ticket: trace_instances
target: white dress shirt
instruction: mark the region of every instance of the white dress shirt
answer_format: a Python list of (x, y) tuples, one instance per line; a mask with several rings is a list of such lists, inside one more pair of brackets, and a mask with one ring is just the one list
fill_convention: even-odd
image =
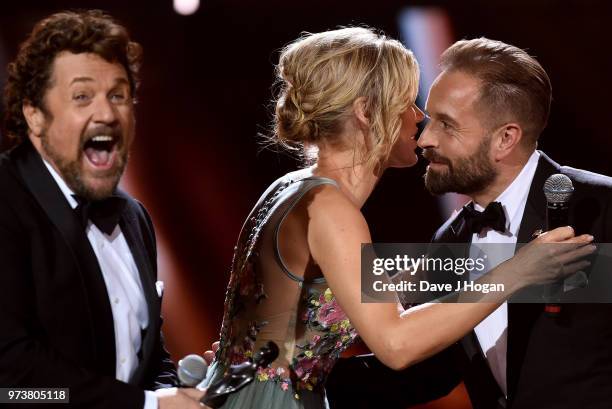
[[(85, 229), (87, 237), (94, 251), (100, 267), (106, 287), (113, 316), (115, 340), (116, 360), (116, 379), (127, 383), (137, 369), (139, 362), (138, 353), (141, 347), (141, 331), (147, 328), (149, 322), (148, 309), (138, 270), (129, 247), (118, 224), (111, 235), (107, 235), (98, 229), (90, 220)], [(78, 204), (73, 196), (73, 192), (50, 164), (44, 161), (47, 168), (72, 208), (76, 208)], [(157, 399), (154, 392), (145, 390), (145, 402), (144, 409), (155, 409), (158, 405)]]
[[(502, 233), (488, 228), (484, 229), (478, 234), (473, 234), (470, 249), (470, 256), (475, 258), (483, 255), (482, 251), (486, 251), (486, 272), (514, 255), (519, 230), (532, 181), (535, 174), (540, 154), (535, 150), (517, 177), (495, 201), (500, 202), (506, 215), (506, 232)], [(492, 372), (503, 393), (507, 396), (506, 369), (507, 339), (508, 309), (505, 302), (478, 325), (474, 329), (482, 350), (485, 355)], [(489, 244), (492, 243), (508, 243), (503, 246), (485, 246), (479, 249), (478, 244)], [(482, 207), (474, 203), (475, 210), (484, 211)], [(471, 275), (470, 279), (477, 279), (476, 275)]]

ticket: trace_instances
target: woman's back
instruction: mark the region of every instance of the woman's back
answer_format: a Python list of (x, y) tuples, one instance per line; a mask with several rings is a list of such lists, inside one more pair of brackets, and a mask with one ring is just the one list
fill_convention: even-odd
[[(330, 179), (312, 176), (309, 168), (285, 175), (270, 186), (255, 206), (244, 225), (235, 250), (230, 281), (228, 286), (217, 364), (224, 369), (229, 365), (244, 361), (268, 341), (274, 341), (279, 347), (279, 355), (270, 368), (261, 369), (254, 384), (260, 382), (273, 383), (275, 388), (265, 387), (266, 392), (249, 393), (249, 402), (242, 399), (240, 404), (228, 400), (227, 407), (263, 407), (273, 407), (282, 396), (282, 407), (289, 407), (286, 398), (290, 398), (297, 407), (311, 400), (315, 407), (325, 407), (323, 384), (340, 353), (354, 341), (356, 333), (328, 287), (319, 269), (309, 257), (303, 208), (308, 205), (314, 191), (327, 187), (335, 189), (336, 183)], [(292, 271), (287, 264), (297, 269)]]

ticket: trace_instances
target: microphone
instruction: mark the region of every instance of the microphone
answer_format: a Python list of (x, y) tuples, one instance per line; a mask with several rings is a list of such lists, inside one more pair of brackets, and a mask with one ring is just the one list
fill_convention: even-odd
[[(547, 200), (546, 223), (547, 221), (546, 229), (549, 231), (558, 227), (568, 226), (569, 222), (569, 202), (573, 194), (574, 190), (572, 182), (568, 176), (561, 174), (553, 174), (545, 181), (543, 189)], [(556, 284), (547, 288), (544, 296), (545, 300), (550, 302), (546, 304), (544, 309), (547, 315), (552, 317), (556, 317), (560, 314), (561, 310), (558, 293), (561, 291), (560, 284)]]
[(206, 376), (208, 368), (206, 361), (200, 356), (196, 354), (191, 354), (186, 356), (178, 362), (178, 377), (182, 386), (189, 387), (193, 387), (200, 383)]

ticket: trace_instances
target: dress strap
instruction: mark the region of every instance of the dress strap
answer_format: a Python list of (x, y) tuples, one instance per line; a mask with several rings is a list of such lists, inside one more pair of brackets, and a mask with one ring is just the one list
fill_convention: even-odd
[[(280, 229), (283, 222), (291, 211), (308, 191), (317, 186), (328, 184), (338, 187), (337, 181), (329, 178), (312, 176), (299, 181), (305, 184), (296, 194), (292, 201), (283, 212), (274, 230), (274, 253), (277, 261), (283, 272), (291, 279), (301, 284), (306, 281), (303, 278), (294, 274), (288, 269), (281, 256), (278, 243)], [(318, 277), (308, 281), (310, 283), (321, 283), (325, 282), (325, 277)]]

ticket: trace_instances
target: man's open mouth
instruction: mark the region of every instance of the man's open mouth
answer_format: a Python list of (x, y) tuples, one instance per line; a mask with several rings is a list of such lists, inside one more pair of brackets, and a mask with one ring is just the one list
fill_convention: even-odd
[(83, 149), (86, 157), (90, 163), (92, 165), (96, 168), (107, 169), (112, 167), (117, 157), (117, 149), (119, 138), (112, 135), (96, 135), (85, 142)]

